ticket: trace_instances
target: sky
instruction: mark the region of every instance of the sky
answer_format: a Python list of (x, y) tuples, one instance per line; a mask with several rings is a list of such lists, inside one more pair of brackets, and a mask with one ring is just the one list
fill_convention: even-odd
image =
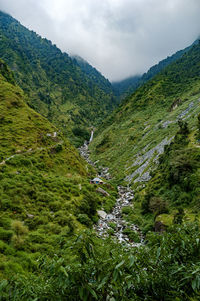
[(78, 55), (85, 59), (111, 81), (118, 81), (133, 75), (145, 73), (152, 66), (173, 53), (190, 45), (200, 34), (200, 0), (0, 0), (0, 9), (10, 14), (25, 26), (50, 40), (62, 50), (71, 55)]

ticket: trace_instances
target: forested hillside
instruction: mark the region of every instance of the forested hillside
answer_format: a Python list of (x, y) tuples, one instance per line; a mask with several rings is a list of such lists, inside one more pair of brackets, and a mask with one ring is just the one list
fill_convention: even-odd
[(72, 56), (74, 63), (78, 65), (84, 73), (86, 73), (91, 80), (102, 90), (106, 93), (111, 95), (113, 94), (112, 87), (112, 86), (108, 79), (105, 78), (97, 69), (93, 67), (86, 61), (82, 58), (78, 56)]
[(177, 51), (176, 53), (159, 62), (159, 63), (151, 67), (147, 72), (140, 76), (134, 76), (118, 82), (113, 82), (112, 84), (114, 93), (118, 98), (122, 99), (131, 94), (139, 87), (141, 86), (149, 80), (153, 78), (154, 76), (160, 72), (166, 67), (183, 56), (186, 52), (190, 50), (193, 45), (198, 44), (198, 40), (197, 40), (190, 46), (185, 48), (185, 49)]
[[(107, 91), (92, 78), (75, 63), (66, 53), (62, 53), (58, 48), (45, 38), (42, 38), (34, 32), (27, 29), (16, 20), (7, 14), (0, 12), (0, 56), (9, 66), (13, 71), (17, 82), (24, 91), (29, 96), (29, 105), (48, 119), (61, 129), (69, 137), (73, 140), (75, 144), (78, 144), (88, 137), (87, 131), (90, 127), (98, 124), (112, 110), (115, 105), (115, 101), (111, 90)], [(110, 84), (105, 80), (108, 86)]]

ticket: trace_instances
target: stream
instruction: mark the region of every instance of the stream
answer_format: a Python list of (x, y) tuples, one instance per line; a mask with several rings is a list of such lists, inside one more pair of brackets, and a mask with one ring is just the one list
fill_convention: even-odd
[[(114, 239), (120, 243), (123, 243), (125, 246), (132, 247), (140, 246), (143, 241), (143, 237), (139, 228), (135, 225), (130, 223), (123, 219), (123, 215), (122, 211), (124, 207), (133, 207), (132, 199), (134, 199), (134, 195), (133, 190), (129, 187), (122, 186), (118, 186), (118, 197), (114, 206), (111, 213), (107, 213), (102, 209), (97, 211), (99, 218), (98, 223), (94, 227), (97, 233), (97, 236), (102, 238), (109, 237), (110, 234)], [(90, 152), (88, 148), (88, 142), (85, 142), (84, 145), (79, 148), (79, 151), (82, 157), (91, 165), (95, 167), (97, 162), (92, 162), (90, 159)], [(101, 167), (98, 175), (96, 176), (103, 178), (107, 180), (111, 179), (111, 175), (110, 175), (108, 167)], [(132, 235), (127, 236), (127, 228), (129, 232), (132, 232)], [(93, 137), (93, 131), (92, 131), (90, 140), (92, 141)], [(106, 193), (101, 187), (101, 189)], [(135, 235), (135, 239), (133, 238)]]

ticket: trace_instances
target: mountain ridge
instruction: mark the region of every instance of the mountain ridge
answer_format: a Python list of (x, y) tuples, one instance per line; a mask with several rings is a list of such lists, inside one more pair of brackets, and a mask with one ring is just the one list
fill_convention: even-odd
[(2, 57), (13, 71), (17, 82), (29, 97), (29, 105), (48, 119), (61, 129), (66, 135), (76, 143), (84, 142), (84, 138), (80, 136), (76, 138), (73, 132), (73, 128), (80, 127), (81, 130), (88, 131), (90, 126), (98, 124), (115, 106), (115, 100), (111, 90), (109, 95), (102, 90), (84, 71), (82, 71), (78, 64), (75, 64), (68, 54), (64, 53), (49, 41), (45, 38), (42, 38), (34, 32), (27, 29), (16, 20), (7, 14), (0, 12), (0, 36), (1, 40), (0, 49), (0, 57)]
[(148, 71), (143, 74), (139, 76), (136, 75), (128, 78), (121, 81), (115, 82), (112, 83), (114, 90), (114, 92), (117, 97), (124, 98), (132, 93), (139, 87), (155, 76), (157, 74), (162, 71), (162, 70), (173, 62), (179, 59), (195, 45), (199, 42), (197, 38), (191, 45), (187, 47), (182, 50), (180, 50), (164, 59), (160, 61), (156, 64), (149, 68)]

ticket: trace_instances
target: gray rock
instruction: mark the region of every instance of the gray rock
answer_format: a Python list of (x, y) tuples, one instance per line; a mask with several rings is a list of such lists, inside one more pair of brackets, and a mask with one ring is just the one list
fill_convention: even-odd
[(97, 213), (100, 217), (101, 218), (105, 219), (107, 215), (107, 213), (106, 212), (102, 210), (98, 210)]

